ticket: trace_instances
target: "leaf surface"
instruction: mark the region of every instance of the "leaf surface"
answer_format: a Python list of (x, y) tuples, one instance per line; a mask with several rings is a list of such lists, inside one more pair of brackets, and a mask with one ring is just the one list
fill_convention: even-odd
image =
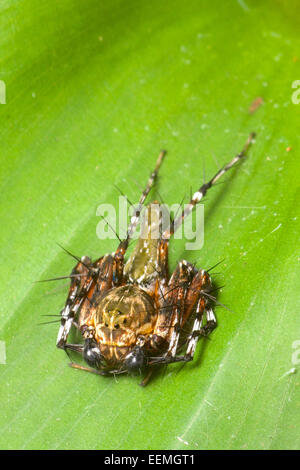
[[(0, 418), (0, 447), (30, 449), (260, 449), (299, 448), (299, 295), (298, 255), (299, 237), (299, 145), (300, 105), (292, 103), (292, 83), (299, 78), (299, 26), (297, 2), (265, 1), (139, 1), (55, 0), (51, 2), (2, 0), (0, 8), (0, 78), (6, 84), (6, 104), (1, 104), (1, 273), (0, 340), (6, 342), (6, 364), (0, 364), (0, 400), (3, 406)], [(216, 285), (224, 285), (217, 297), (230, 311), (217, 307), (218, 327), (207, 341), (200, 341), (194, 362), (183, 367), (177, 364), (159, 372), (145, 389), (138, 386), (139, 377), (107, 379), (68, 368), (66, 354), (54, 347), (59, 324), (39, 325), (49, 315), (58, 314), (64, 303), (69, 283), (33, 284), (37, 280), (68, 274), (75, 263), (58, 248), (57, 241), (78, 256), (85, 254), (95, 258), (116, 248), (117, 240), (99, 240), (96, 235), (98, 204), (103, 203), (118, 205), (117, 185), (135, 203), (161, 148), (168, 149), (157, 189), (167, 204), (178, 203), (203, 181), (203, 167), (208, 178), (240, 151), (250, 131), (257, 131), (257, 139), (244, 163), (209, 193), (205, 202), (205, 242), (201, 251), (186, 251), (183, 239), (171, 242), (170, 263), (172, 270), (182, 257), (206, 269), (225, 258), (214, 274)], [(259, 96), (264, 102), (251, 114), (248, 109)]]

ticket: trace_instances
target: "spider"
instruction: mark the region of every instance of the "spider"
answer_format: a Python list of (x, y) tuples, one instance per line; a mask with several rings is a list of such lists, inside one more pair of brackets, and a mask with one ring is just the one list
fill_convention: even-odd
[[(189, 361), (193, 359), (199, 337), (208, 335), (217, 325), (212, 306), (216, 300), (212, 293), (212, 281), (208, 271), (196, 269), (192, 263), (184, 260), (179, 262), (170, 277), (168, 269), (168, 249), (169, 241), (177, 229), (214, 184), (229, 170), (244, 157), (256, 134), (251, 133), (242, 151), (195, 192), (186, 208), (173, 220), (167, 229), (162, 229), (160, 203), (151, 203), (146, 207), (147, 213), (143, 223), (146, 232), (139, 239), (129, 259), (125, 261), (125, 255), (130, 241), (140, 220), (145, 201), (156, 179), (166, 151), (161, 151), (134, 213), (130, 220), (127, 235), (119, 244), (115, 252), (102, 256), (94, 262), (87, 256), (76, 258), (77, 263), (71, 274), (71, 284), (65, 305), (61, 312), (60, 326), (57, 339), (57, 347), (66, 351), (71, 350), (82, 355), (89, 368), (72, 362), (69, 366), (103, 375), (149, 372), (141, 385), (145, 384), (155, 365)], [(82, 344), (72, 344), (67, 342), (72, 326), (79, 330), (83, 340)], [(190, 326), (182, 345), (179, 340), (188, 325)], [(158, 231), (158, 236), (152, 237), (154, 230)]]

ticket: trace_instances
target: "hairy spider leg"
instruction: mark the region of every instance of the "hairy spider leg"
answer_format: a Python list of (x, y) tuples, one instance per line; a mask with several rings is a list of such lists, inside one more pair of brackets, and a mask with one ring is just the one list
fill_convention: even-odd
[(255, 133), (251, 133), (248, 138), (241, 152), (237, 155), (227, 164), (217, 172), (213, 178), (206, 183), (204, 183), (192, 197), (189, 203), (182, 212), (172, 223), (169, 230), (164, 231), (163, 238), (168, 239), (171, 237), (183, 222), (186, 217), (191, 213), (193, 209), (202, 199), (205, 195), (208, 189), (209, 189), (229, 170), (235, 165), (245, 156), (248, 149), (252, 142), (255, 137)]
[(72, 275), (80, 274), (80, 278), (74, 277), (71, 278), (71, 284), (69, 290), (68, 296), (64, 307), (61, 311), (61, 323), (58, 334), (56, 343), (57, 347), (64, 349), (67, 339), (75, 318), (74, 306), (78, 298), (79, 294), (83, 287), (86, 291), (87, 290), (85, 286), (91, 283), (92, 279), (89, 274), (89, 270), (86, 266), (88, 262), (91, 266), (91, 261), (86, 257), (81, 258), (85, 264), (78, 262), (74, 269), (72, 271)]
[[(197, 343), (200, 336), (207, 337), (211, 331), (216, 328), (217, 324), (216, 318), (213, 311), (211, 307), (207, 308), (205, 300), (203, 297), (200, 297), (199, 301), (198, 301), (196, 313), (191, 335), (188, 339), (188, 341), (185, 355), (183, 357), (183, 361), (190, 361), (193, 359)], [(206, 323), (203, 327), (203, 317), (204, 313), (206, 316)]]
[[(86, 324), (88, 326), (89, 320), (94, 311), (89, 307), (93, 301), (93, 295), (96, 289), (95, 296), (101, 294), (112, 287), (113, 271), (113, 259), (111, 255), (106, 255), (92, 264), (89, 260), (89, 265), (86, 264), (87, 257), (83, 257), (85, 264), (79, 262), (75, 267), (72, 273), (86, 274), (86, 278), (80, 276), (80, 281), (76, 278), (72, 278), (68, 296), (65, 306), (61, 312), (61, 325), (58, 333), (57, 342), (57, 347), (64, 349), (68, 348), (74, 350), (74, 345), (70, 348), (67, 341), (72, 325), (80, 329)], [(74, 321), (79, 313), (78, 325)], [(82, 345), (78, 345), (79, 350)]]
[(131, 219), (128, 229), (126, 239), (128, 241), (130, 240), (135, 230), (138, 223), (142, 208), (147, 197), (149, 193), (153, 186), (164, 158), (166, 154), (166, 150), (162, 150), (159, 155), (154, 169), (151, 174), (147, 182), (146, 187), (141, 195), (140, 199), (134, 214)]
[[(168, 349), (164, 356), (169, 356), (174, 357), (176, 354), (181, 329), (184, 323), (183, 318), (185, 309), (188, 287), (191, 283), (196, 271), (193, 265), (184, 260), (178, 263), (177, 267), (171, 277), (168, 285), (165, 290), (165, 296), (163, 305), (166, 309), (166, 312), (162, 311), (162, 316), (158, 319), (154, 334), (164, 337), (171, 335)], [(166, 324), (168, 325), (166, 329)]]
[(188, 340), (187, 348), (186, 349), (185, 358), (188, 360), (192, 360), (195, 352), (196, 347), (202, 326), (203, 322), (203, 315), (205, 307), (205, 299), (201, 296), (198, 301), (196, 311), (195, 318), (191, 334)]
[[(172, 276), (166, 289), (166, 293), (164, 301), (164, 306), (155, 327), (154, 334), (166, 339), (169, 335), (171, 329), (171, 337), (167, 351), (162, 357), (151, 357), (149, 364), (167, 364), (173, 362), (186, 361), (191, 360), (195, 348), (200, 334), (196, 333), (202, 325), (205, 309), (208, 302), (204, 295), (211, 287), (211, 278), (205, 270), (197, 271), (193, 265), (184, 260), (179, 263)], [(195, 310), (195, 318), (192, 330), (192, 334), (188, 338), (186, 354), (183, 356), (176, 356), (178, 348), (178, 343), (183, 327)], [(205, 326), (209, 324), (212, 330), (212, 316), (210, 315)], [(203, 328), (200, 333), (204, 334)]]
[[(173, 362), (188, 362), (193, 360), (194, 355), (199, 337), (202, 336), (207, 336), (217, 325), (215, 316), (211, 308), (205, 309), (205, 301), (202, 296), (198, 301), (195, 316), (194, 322), (191, 335), (189, 336), (186, 351), (184, 355), (178, 356), (165, 356), (158, 358), (153, 358), (148, 364), (169, 364)], [(206, 314), (207, 319), (207, 323), (203, 326), (203, 315)]]
[[(167, 363), (192, 360), (197, 342), (200, 335), (208, 335), (216, 326), (216, 319), (211, 308), (206, 309), (207, 299), (205, 292), (201, 292), (205, 285), (211, 286), (210, 276), (203, 270), (199, 271), (194, 277), (189, 287), (184, 288), (184, 297), (182, 292), (183, 286), (176, 287), (179, 277), (181, 280), (181, 284), (184, 285), (184, 276), (182, 270), (182, 263), (189, 265), (186, 261), (179, 263), (179, 273), (175, 271), (170, 280), (168, 287), (175, 290), (175, 294), (167, 295), (167, 299), (173, 298), (174, 307), (171, 303), (171, 312), (163, 310), (157, 322), (154, 334), (166, 338), (168, 334), (167, 329), (172, 328), (171, 338), (167, 352), (162, 357), (156, 358), (151, 358), (150, 364), (159, 363)], [(189, 203), (179, 216), (175, 218), (170, 227), (163, 233), (162, 238), (168, 241), (184, 220), (205, 195), (208, 189), (212, 187), (223, 175), (245, 156), (247, 151), (255, 136), (255, 134), (251, 132), (241, 152), (237, 155), (227, 164), (223, 168), (218, 171), (212, 179), (202, 185), (199, 189), (192, 197)], [(194, 311), (196, 305), (195, 318), (191, 336), (188, 342), (186, 353), (184, 356), (176, 356), (179, 337), (181, 329), (184, 324)], [(202, 328), (203, 317), (204, 311), (206, 314), (206, 324)], [(185, 298), (185, 306), (182, 307), (182, 299)]]

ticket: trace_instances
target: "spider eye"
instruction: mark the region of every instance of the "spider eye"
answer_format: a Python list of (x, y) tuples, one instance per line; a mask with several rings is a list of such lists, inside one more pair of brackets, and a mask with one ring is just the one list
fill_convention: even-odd
[(134, 373), (140, 372), (146, 365), (147, 363), (147, 359), (141, 347), (137, 346), (132, 351), (132, 352), (127, 355), (124, 362), (126, 367), (129, 372)]
[(88, 365), (94, 368), (100, 368), (102, 356), (98, 345), (96, 342), (91, 339), (87, 339), (85, 342), (83, 352), (83, 357), (85, 361), (86, 361)]

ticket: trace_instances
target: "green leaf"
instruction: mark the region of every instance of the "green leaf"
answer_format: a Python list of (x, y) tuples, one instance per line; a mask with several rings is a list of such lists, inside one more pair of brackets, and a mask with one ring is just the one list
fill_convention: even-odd
[[(6, 350), (6, 364), (0, 364), (1, 386), (0, 448), (47, 449), (254, 449), (299, 448), (299, 299), (298, 256), (295, 249), (299, 244), (299, 146), (300, 104), (296, 104), (298, 91), (291, 86), (300, 77), (298, 2), (240, 0), (236, 1), (139, 1), (57, 0), (51, 2), (2, 0), (0, 8), (0, 80), (6, 84), (6, 104), (0, 104), (1, 128), (1, 284), (0, 339)], [(208, 268), (224, 258), (213, 277), (218, 285), (226, 284), (217, 297), (230, 311), (217, 307), (218, 327), (208, 340), (199, 342), (195, 360), (183, 368), (176, 364), (158, 372), (146, 388), (138, 387), (139, 378), (127, 376), (108, 379), (69, 368), (67, 355), (55, 347), (58, 324), (38, 325), (48, 319), (42, 315), (59, 314), (66, 297), (68, 282), (33, 284), (37, 280), (69, 274), (75, 262), (57, 246), (56, 241), (79, 256), (85, 254), (95, 258), (116, 248), (117, 240), (99, 240), (96, 235), (98, 204), (107, 202), (119, 206), (115, 183), (135, 203), (161, 148), (169, 149), (157, 189), (166, 203), (177, 203), (203, 182), (203, 165), (208, 178), (240, 151), (249, 132), (257, 131), (257, 138), (245, 162), (219, 185), (210, 191), (205, 202), (205, 244), (201, 251), (184, 251), (184, 241), (172, 241), (170, 251), (171, 270), (179, 259), (196, 260), (199, 267)], [(248, 109), (258, 96), (264, 101), (252, 115)]]

